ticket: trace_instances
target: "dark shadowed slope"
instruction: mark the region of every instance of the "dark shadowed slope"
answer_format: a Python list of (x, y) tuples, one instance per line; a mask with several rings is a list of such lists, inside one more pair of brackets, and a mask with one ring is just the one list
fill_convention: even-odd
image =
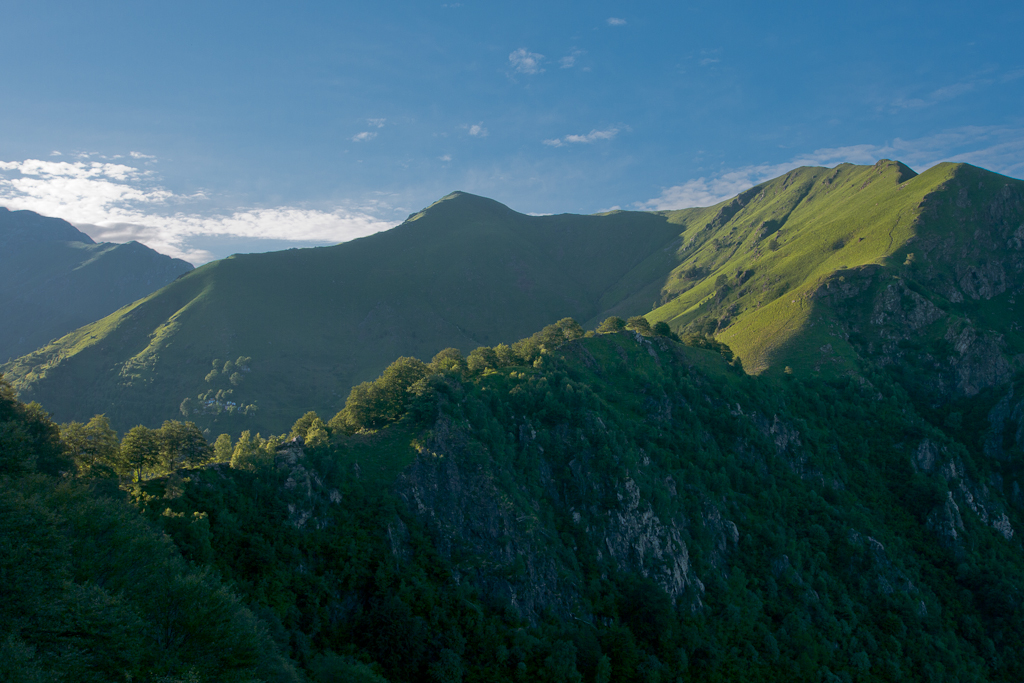
[(77, 328), (107, 315), (121, 307), (151, 293), (193, 268), (189, 263), (160, 254), (136, 242), (123, 244), (97, 243), (62, 219), (44, 217), (29, 211), (9, 211), (0, 206), (0, 321), (0, 360), (6, 360), (29, 352)]
[[(189, 418), (210, 425), (215, 419), (226, 429), (254, 427), (282, 431), (294, 420), (294, 405), (311, 406), (328, 414), (340, 408), (352, 384), (373, 378), (398, 355), (428, 358), (444, 347), (470, 348), (514, 341), (554, 320), (570, 316), (586, 322), (620, 306), (649, 310), (666, 274), (675, 263), (670, 246), (679, 230), (661, 215), (623, 212), (601, 216), (525, 216), (491, 200), (455, 192), (388, 232), (332, 247), (235, 256), (200, 268), (152, 295), (4, 367), (25, 400), (39, 400), (62, 421), (104, 412), (121, 428), (176, 416), (184, 399)], [(652, 292), (646, 300), (630, 302), (646, 290)], [(225, 371), (224, 363), (248, 359)]]

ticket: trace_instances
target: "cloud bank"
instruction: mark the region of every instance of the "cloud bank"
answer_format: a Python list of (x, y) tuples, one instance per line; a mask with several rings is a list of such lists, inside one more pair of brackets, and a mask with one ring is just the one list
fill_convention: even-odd
[(22, 161), (0, 161), (0, 204), (12, 210), (29, 210), (69, 221), (98, 241), (124, 242), (136, 240), (160, 252), (198, 264), (213, 260), (214, 254), (190, 245), (196, 238), (223, 237), (282, 240), (296, 242), (338, 243), (391, 228), (395, 223), (382, 221), (371, 214), (374, 207), (346, 207), (328, 211), (312, 210), (299, 207), (241, 208), (223, 215), (204, 215), (198, 211), (206, 198), (203, 194), (177, 195), (157, 185), (154, 172), (122, 164), (91, 162), (63, 162), (29, 159)]

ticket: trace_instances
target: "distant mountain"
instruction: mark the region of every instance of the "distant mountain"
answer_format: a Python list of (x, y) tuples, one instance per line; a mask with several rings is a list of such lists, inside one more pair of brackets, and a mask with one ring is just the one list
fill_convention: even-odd
[(296, 405), (331, 414), (341, 408), (352, 385), (373, 378), (399, 355), (429, 358), (445, 347), (471, 348), (516, 340), (552, 321), (569, 316), (588, 322), (610, 314), (649, 310), (675, 261), (674, 251), (679, 229), (663, 216), (639, 212), (592, 216), (525, 216), (489, 199), (455, 192), (389, 231), (332, 247), (235, 256), (200, 267), (160, 291), (3, 367), (24, 400), (38, 400), (61, 421), (105, 412), (119, 429), (176, 417), (185, 398), (188, 418), (227, 432), (248, 428), (283, 432), (294, 422)]
[(30, 211), (10, 211), (0, 206), (0, 321), (0, 359), (6, 360), (20, 356), (151, 293), (193, 268), (189, 263), (160, 254), (136, 242), (123, 244), (97, 243), (62, 219), (45, 217)]
[(922, 406), (940, 407), (1008, 383), (1023, 366), (1024, 343), (1014, 302), (1024, 287), (1024, 182), (963, 164), (940, 164), (919, 175), (899, 162), (884, 160), (874, 165), (797, 169), (716, 206), (668, 212), (614, 212), (602, 215), (526, 217), (490, 199), (454, 192), (390, 231), (332, 247), (233, 257), (204, 266), (157, 293), (2, 367), (26, 400), (38, 400), (61, 421), (105, 412), (120, 429), (184, 414), (204, 426), (234, 432), (249, 428), (281, 432), (308, 407), (328, 416), (340, 409), (351, 386), (375, 377), (398, 355), (429, 359), (445, 346), (463, 350), (515, 340), (567, 315), (592, 328), (605, 317), (645, 314), (651, 322), (667, 321), (675, 331), (712, 335), (731, 346), (749, 372), (834, 377), (889, 371)]

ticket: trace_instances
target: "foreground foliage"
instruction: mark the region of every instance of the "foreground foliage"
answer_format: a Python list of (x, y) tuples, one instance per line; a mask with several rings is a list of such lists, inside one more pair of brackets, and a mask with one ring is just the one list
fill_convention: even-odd
[[(263, 625), (214, 571), (188, 564), (168, 538), (127, 504), (115, 481), (90, 482), (61, 475), (73, 469), (58, 438), (58, 429), (38, 406), (18, 404), (9, 385), (0, 377), (0, 583), (4, 588), (0, 606), (0, 679), (7, 681), (107, 681), (117, 680), (202, 681), (295, 681), (300, 677), (272, 644)], [(202, 514), (192, 520), (201, 525)]]
[[(330, 439), (311, 446), (291, 441), (245, 469), (210, 468), (147, 483), (138, 500), (150, 518), (163, 524), (188, 559), (215, 569), (239, 589), (269, 625), (276, 641), (317, 680), (462, 681), (1017, 680), (1024, 675), (1021, 547), (1014, 531), (1020, 514), (993, 482), (1012, 488), (1013, 467), (979, 460), (974, 452), (916, 415), (901, 388), (884, 378), (813, 383), (751, 378), (728, 363), (726, 350), (697, 338), (687, 347), (666, 336), (627, 331), (584, 336), (579, 326), (565, 320), (514, 346), (474, 351), (471, 361), (450, 350), (426, 364), (405, 359), (351, 397), (349, 406), (329, 422)], [(308, 413), (295, 425), (294, 437), (323, 429), (323, 419)]]

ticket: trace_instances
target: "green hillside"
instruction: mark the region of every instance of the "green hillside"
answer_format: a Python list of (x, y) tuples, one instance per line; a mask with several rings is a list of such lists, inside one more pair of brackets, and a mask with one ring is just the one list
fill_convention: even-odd
[(644, 213), (620, 213), (604, 216), (524, 216), (488, 199), (456, 192), (387, 232), (332, 247), (235, 256), (203, 266), (156, 293), (2, 367), (25, 400), (40, 400), (59, 420), (82, 419), (105, 412), (119, 428), (176, 417), (185, 398), (188, 418), (226, 432), (250, 427), (281, 432), (292, 421), (294, 405), (307, 405), (323, 412), (337, 411), (352, 385), (374, 377), (397, 356), (430, 357), (445, 346), (470, 350), (478, 345), (513, 341), (550, 322), (570, 315), (585, 321), (614, 311), (648, 310), (674, 260), (668, 247), (679, 231), (662, 216)]
[(5, 361), (18, 357), (151, 293), (193, 268), (189, 263), (160, 254), (136, 242), (123, 244), (97, 243), (65, 221), (41, 216), (31, 211), (10, 211), (0, 206), (0, 320), (0, 360)]
[(882, 161), (870, 167), (843, 164), (834, 169), (800, 168), (709, 209), (667, 214), (684, 229), (679, 262), (662, 290), (662, 305), (647, 317), (668, 322), (674, 328), (708, 333), (730, 345), (750, 372), (781, 372), (788, 366), (800, 374), (829, 376), (862, 371), (864, 361), (877, 366), (927, 366), (934, 391), (946, 395), (970, 395), (1008, 380), (1019, 367), (1024, 345), (1013, 303), (1024, 286), (1024, 183), (963, 164), (941, 164), (919, 175), (897, 162)]

